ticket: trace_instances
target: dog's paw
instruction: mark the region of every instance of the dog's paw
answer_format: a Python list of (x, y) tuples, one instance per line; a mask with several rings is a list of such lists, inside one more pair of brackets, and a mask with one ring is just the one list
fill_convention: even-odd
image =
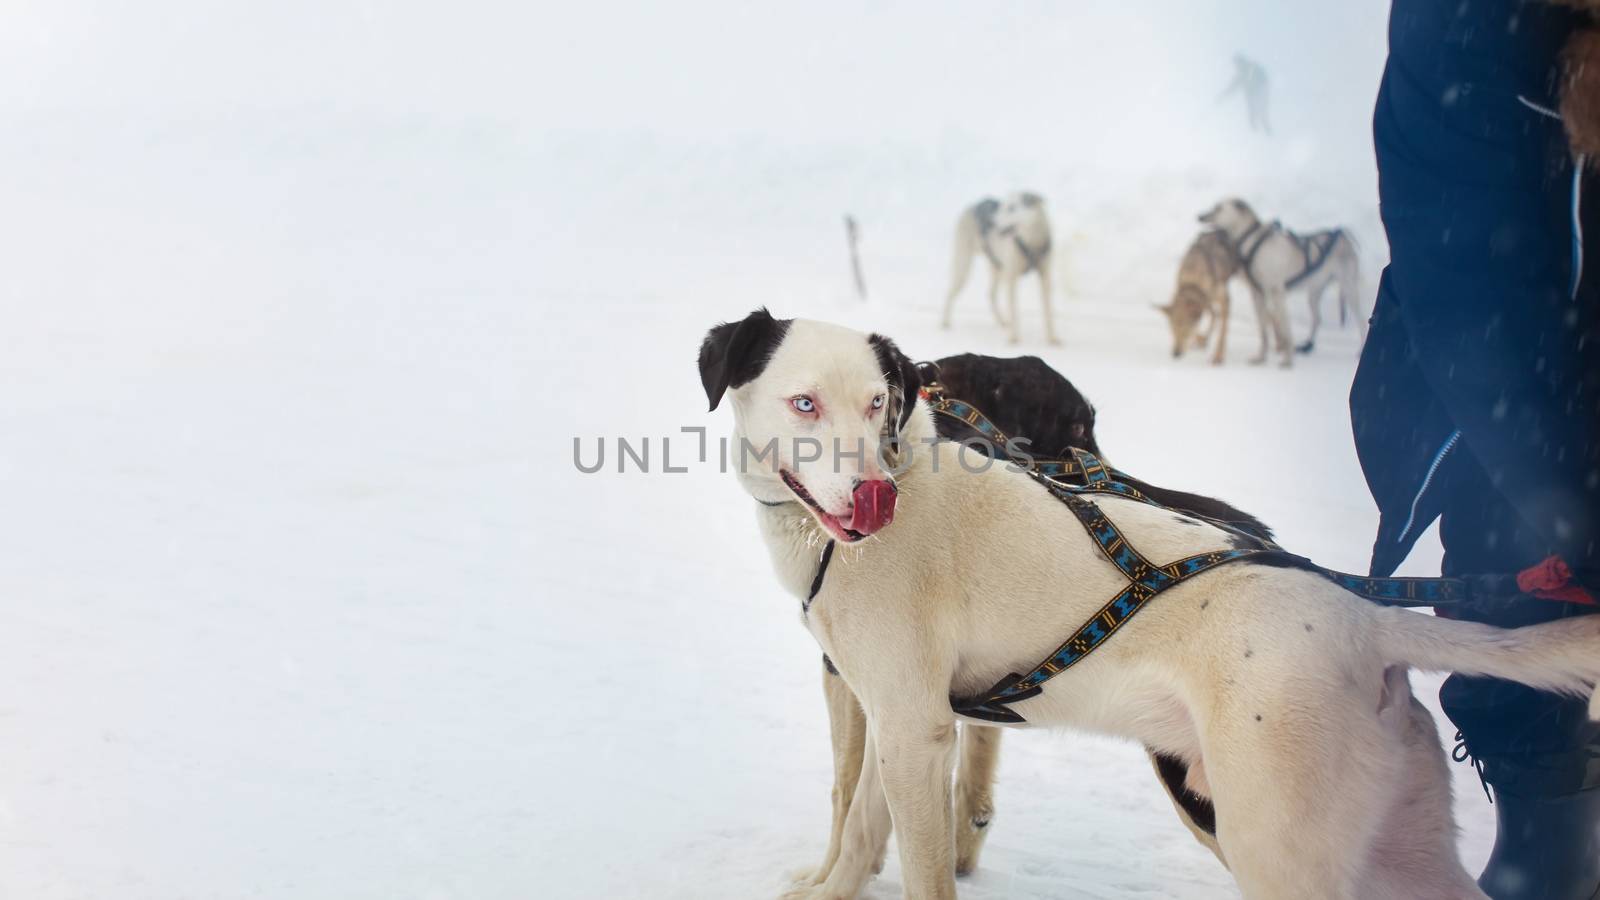
[(823, 866), (812, 866), (795, 869), (787, 873), (787, 879), (791, 889), (809, 888), (823, 883), (831, 867)]
[(961, 876), (967, 875), (977, 869), (979, 856), (988, 833), (990, 822), (989, 814), (981, 813), (963, 818), (957, 822), (956, 848), (956, 875)]
[(1047, 342), (1050, 346), (1059, 347), (1063, 345), (1060, 339), (1054, 336), (1050, 336), (1047, 338)]
[(1253, 366), (1261, 366), (1267, 358), (1263, 355), (1250, 358), (1247, 362)]
[(1211, 358), (1210, 363), (1213, 366), (1222, 366), (1224, 362), (1223, 358), (1215, 356)]
[(825, 885), (810, 885), (793, 887), (781, 894), (778, 900), (850, 900), (852, 899), (836, 891), (829, 891)]
[(1293, 362), (1292, 357), (1284, 357), (1278, 364), (1278, 368), (1283, 369), (1291, 369), (1293, 366)]

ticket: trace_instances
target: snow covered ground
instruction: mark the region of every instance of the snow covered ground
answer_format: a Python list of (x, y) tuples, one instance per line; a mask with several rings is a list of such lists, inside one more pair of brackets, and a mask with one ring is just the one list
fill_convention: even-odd
[[(1248, 368), (1254, 323), (1237, 307), (1230, 365), (1167, 359), (1165, 325), (1147, 304), (1165, 300), (1195, 213), (1232, 192), (1292, 224), (1353, 226), (1373, 281), (1384, 259), (1365, 118), (1382, 59), (1383, 5), (1217, 1), (1117, 11), (1020, 5), (981, 19), (967, 7), (881, 6), (767, 13), (733, 5), (513, 10), (480, 3), (441, 15), (425, 5), (161, 3), (136, 12), (88, 3), (25, 4), (1, 14), (0, 293), (0, 898), (738, 898), (776, 895), (788, 871), (817, 862), (826, 837), (829, 764), (817, 651), (769, 576), (748, 498), (713, 466), (693, 464), (687, 425), (727, 431), (726, 411), (706, 416), (692, 359), (705, 328), (758, 306), (885, 331), (916, 356), (1009, 351), (972, 285), (949, 333), (935, 328), (955, 213), (981, 194), (1028, 186), (1048, 195), (1068, 269), (1057, 305), (1066, 346), (1043, 347), (1032, 283), (1023, 286), (1026, 341), (1098, 404), (1100, 442), (1118, 465), (1153, 481), (1225, 497), (1274, 525), (1286, 545), (1334, 567), (1363, 570), (1376, 519), (1351, 448), (1344, 398), (1359, 348), (1353, 330), (1335, 331), (1291, 372)], [(1235, 896), (1226, 873), (1179, 827), (1137, 748), (1077, 734), (1009, 734), (992, 837), (966, 897), (1202, 898)], [(1276, 136), (1248, 136), (1241, 109), (1211, 103), (1240, 47), (1275, 71)], [(652, 472), (577, 472), (572, 441), (651, 438)], [(1469, 769), (1454, 769), (1468, 865), (1486, 856), (1493, 818)], [(840, 216), (861, 219), (870, 302), (851, 298)], [(869, 896), (899, 896), (893, 855)], [(1433, 572), (1439, 551), (1430, 537), (1406, 571)], [(689, 473), (661, 472), (665, 436)]]

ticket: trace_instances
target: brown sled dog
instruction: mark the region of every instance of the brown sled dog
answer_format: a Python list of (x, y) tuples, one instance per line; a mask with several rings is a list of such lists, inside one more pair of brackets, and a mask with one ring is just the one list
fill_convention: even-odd
[(1204, 348), (1214, 333), (1216, 339), (1211, 358), (1212, 365), (1220, 364), (1224, 361), (1230, 304), (1228, 281), (1239, 269), (1238, 257), (1224, 235), (1215, 229), (1206, 229), (1195, 238), (1182, 259), (1172, 300), (1165, 307), (1156, 303), (1155, 308), (1166, 315), (1173, 336), (1172, 357), (1179, 358), (1191, 345), (1197, 349)]
[[(1001, 358), (966, 353), (923, 365), (922, 381), (940, 383), (949, 396), (970, 402), (985, 413), (1004, 434), (1030, 439), (1030, 452), (1041, 458), (1067, 456), (1071, 446), (1102, 455), (1094, 433), (1095, 409), (1071, 382), (1037, 357)], [(964, 875), (974, 870), (994, 812), (993, 791), (1002, 730), (966, 723), (962, 724), (955, 794), (956, 872)], [(820, 885), (839, 858), (845, 822), (861, 772), (867, 726), (861, 705), (824, 656), (824, 691), (828, 708), (835, 769), (830, 840), (823, 864), (801, 882)], [(1188, 769), (1180, 760), (1151, 754), (1152, 763), (1179, 816), (1201, 842), (1222, 859), (1215, 837), (1215, 815), (1209, 801), (1187, 789)], [(1161, 488), (1129, 477), (1129, 483), (1162, 504), (1228, 524), (1238, 530), (1271, 540), (1271, 530), (1258, 520), (1220, 500)], [(941, 438), (957, 440), (974, 436), (961, 423), (942, 415), (935, 421)]]

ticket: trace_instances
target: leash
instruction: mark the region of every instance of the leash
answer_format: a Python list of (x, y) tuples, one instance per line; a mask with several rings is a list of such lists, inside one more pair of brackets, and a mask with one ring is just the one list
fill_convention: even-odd
[(1012, 439), (973, 405), (947, 396), (936, 380), (921, 388), (921, 396), (933, 412), (959, 420), (987, 441), (996, 456), (1023, 466), (1027, 474), (1069, 508), (1109, 562), (1125, 576), (1128, 583), (1043, 661), (1026, 673), (1011, 673), (980, 695), (951, 699), (952, 709), (964, 716), (1000, 723), (1022, 723), (1027, 721), (1009, 705), (1040, 695), (1044, 684), (1087, 657), (1159, 594), (1195, 576), (1227, 563), (1246, 560), (1277, 567), (1297, 568), (1317, 573), (1349, 592), (1380, 605), (1408, 607), (1451, 607), (1471, 600), (1526, 594), (1571, 602), (1595, 602), (1573, 583), (1572, 573), (1555, 557), (1516, 575), (1470, 575), (1458, 577), (1375, 577), (1354, 575), (1322, 567), (1275, 544), (1188, 510), (1181, 511), (1222, 529), (1248, 545), (1193, 555), (1158, 566), (1136, 550), (1087, 494), (1110, 493), (1170, 511), (1126, 482), (1127, 476), (1081, 448), (1069, 448), (1072, 458), (1036, 459), (1026, 464), (1007, 455), (1004, 448)]

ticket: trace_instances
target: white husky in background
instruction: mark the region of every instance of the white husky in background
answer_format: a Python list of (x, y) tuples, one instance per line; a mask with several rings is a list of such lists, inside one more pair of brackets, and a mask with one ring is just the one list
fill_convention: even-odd
[[(700, 375), (713, 409), (727, 394), (735, 412), (735, 443), (766, 454), (739, 467), (779, 581), (799, 602), (804, 623), (867, 713), (867, 749), (838, 856), (818, 884), (798, 888), (806, 898), (855, 898), (876, 869), (892, 826), (897, 829), (906, 898), (955, 897), (951, 780), (957, 718), (950, 698), (981, 695), (1011, 673), (1029, 672), (1130, 584), (1070, 508), (1027, 475), (999, 466), (975, 470), (960, 444), (939, 443), (916, 368), (888, 339), (810, 320), (779, 321), (762, 311), (711, 330), (700, 348)], [(1458, 860), (1445, 756), (1429, 713), (1410, 693), (1408, 666), (1497, 677), (1564, 694), (1588, 695), (1600, 678), (1600, 616), (1578, 617), (1512, 630), (1369, 604), (1312, 570), (1235, 561), (1171, 586), (1075, 666), (1010, 708), (1040, 727), (1075, 727), (1134, 740), (1189, 765), (1189, 788), (1212, 799), (1221, 854), (1249, 900), (1460, 900), (1485, 897)], [(1078, 496), (1157, 568), (1190, 555), (1239, 547), (1241, 535), (1131, 499), (1102, 494)], [(890, 438), (898, 448), (894, 475), (873, 451)], [(836, 549), (849, 564), (825, 565)]]
[[(1020, 326), (1016, 294), (1018, 280), (1031, 271), (1039, 276), (1047, 340), (1053, 345), (1059, 344), (1054, 327), (1051, 305), (1052, 233), (1043, 198), (1035, 193), (1019, 192), (1010, 194), (1000, 200), (985, 198), (964, 211), (958, 221), (953, 248), (951, 282), (945, 305), (942, 327), (950, 328), (954, 301), (966, 283), (974, 258), (981, 253), (987, 258), (991, 268), (990, 303), (996, 322), (1009, 329), (1011, 344), (1020, 343)], [(1007, 312), (1002, 312), (998, 294), (1003, 285), (1007, 291)]]

